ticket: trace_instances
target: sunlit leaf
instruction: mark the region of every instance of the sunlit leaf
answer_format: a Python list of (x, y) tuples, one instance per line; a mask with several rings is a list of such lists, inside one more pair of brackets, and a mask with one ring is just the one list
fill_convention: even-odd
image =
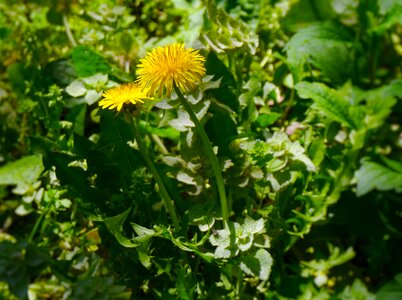
[(401, 173), (402, 165), (394, 161), (388, 160), (393, 164), (398, 164), (398, 169), (396, 170), (380, 164), (371, 160), (367, 158), (363, 158), (361, 163), (361, 167), (356, 171), (355, 176), (357, 181), (356, 194), (358, 196), (362, 196), (366, 194), (375, 189), (382, 191), (393, 190), (397, 192), (402, 192), (402, 171)]
[(351, 128), (355, 128), (355, 124), (349, 115), (349, 110), (350, 104), (338, 95), (335, 90), (331, 89), (323, 84), (319, 83), (299, 82), (295, 87), (299, 94), (301, 98), (307, 99), (311, 99), (314, 101), (316, 109), (322, 112), (327, 116), (341, 123), (346, 126)]
[(19, 194), (23, 194), (30, 190), (34, 190), (33, 185), (38, 179), (38, 178), (44, 169), (41, 156), (31, 155), (22, 158), (16, 161), (8, 163), (0, 168), (0, 185), (11, 185), (15, 186), (14, 192)]

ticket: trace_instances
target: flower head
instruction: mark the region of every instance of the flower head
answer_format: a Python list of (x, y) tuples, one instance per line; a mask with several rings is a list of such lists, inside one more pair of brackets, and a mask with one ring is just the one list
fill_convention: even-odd
[(112, 109), (116, 108), (118, 112), (121, 110), (124, 104), (128, 104), (130, 103), (136, 105), (139, 103), (144, 103), (145, 100), (149, 100), (148, 93), (148, 89), (141, 88), (137, 83), (127, 83), (110, 89), (104, 92), (102, 96), (105, 97), (99, 102), (99, 106), (105, 109), (107, 108)]
[(148, 88), (151, 95), (157, 92), (160, 98), (165, 92), (167, 96), (170, 96), (174, 82), (181, 91), (189, 91), (194, 89), (196, 85), (206, 73), (204, 65), (205, 58), (198, 51), (191, 48), (184, 48), (184, 44), (180, 44), (176, 43), (162, 47), (158, 47), (154, 49), (143, 58), (137, 66), (138, 81), (142, 88)]

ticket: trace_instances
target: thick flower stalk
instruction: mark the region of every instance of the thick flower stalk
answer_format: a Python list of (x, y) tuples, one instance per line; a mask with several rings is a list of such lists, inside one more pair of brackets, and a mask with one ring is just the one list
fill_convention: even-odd
[(99, 102), (99, 106), (105, 109), (115, 109), (120, 112), (124, 105), (128, 104), (139, 105), (146, 101), (152, 99), (148, 95), (149, 90), (145, 88), (141, 88), (137, 83), (126, 83), (128, 84), (123, 84), (119, 86), (111, 88), (103, 93), (103, 99)]
[(185, 92), (193, 90), (197, 85), (206, 72), (204, 65), (205, 59), (198, 51), (191, 48), (184, 48), (184, 44), (180, 44), (176, 43), (162, 47), (158, 47), (154, 49), (141, 60), (137, 67), (138, 82), (142, 88), (149, 90), (149, 94), (153, 96), (156, 92), (159, 97), (163, 95), (170, 96), (173, 89), (174, 82), (178, 86), (181, 91)]
[[(124, 105), (129, 104), (136, 106), (143, 104), (146, 100), (153, 100), (148, 95), (148, 89), (143, 89), (136, 83), (130, 83), (118, 86), (108, 90), (103, 95), (104, 98), (99, 102), (99, 106), (105, 109), (116, 109), (120, 111)], [(126, 110), (126, 116), (129, 121), (136, 141), (140, 151), (147, 165), (149, 170), (153, 176), (159, 187), (161, 197), (167, 210), (171, 216), (176, 230), (180, 228), (177, 216), (171, 199), (160, 175), (158, 171), (150, 157), (145, 145), (138, 130), (138, 127), (130, 112)]]
[(156, 93), (160, 98), (163, 94), (169, 97), (173, 89), (174, 90), (183, 106), (189, 114), (197, 132), (201, 138), (205, 151), (213, 170), (218, 190), (221, 206), (222, 217), (226, 226), (228, 219), (228, 207), (224, 183), (221, 170), (218, 159), (213, 150), (212, 145), (204, 129), (193, 110), (191, 104), (184, 98), (183, 93), (193, 90), (201, 80), (206, 72), (204, 65), (205, 59), (198, 51), (191, 48), (184, 48), (184, 44), (175, 44), (156, 48), (141, 59), (137, 68), (138, 82), (142, 88), (149, 89), (149, 95), (152, 96)]

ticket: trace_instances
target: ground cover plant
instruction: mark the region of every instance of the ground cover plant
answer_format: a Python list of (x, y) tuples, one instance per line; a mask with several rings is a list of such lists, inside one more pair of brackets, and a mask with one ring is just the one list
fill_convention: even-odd
[(402, 4), (397, 0), (242, 0), (224, 1), (202, 0), (170, 0), (70, 1), (42, 0), (22, 1), (0, 0), (0, 275), (0, 299), (386, 299), (402, 299), (402, 123)]

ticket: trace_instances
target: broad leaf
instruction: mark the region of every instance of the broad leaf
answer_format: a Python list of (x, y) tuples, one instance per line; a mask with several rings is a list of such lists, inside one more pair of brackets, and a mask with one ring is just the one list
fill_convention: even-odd
[(394, 300), (401, 299), (402, 297), (402, 273), (400, 273), (396, 275), (394, 279), (387, 283), (382, 286), (379, 290), (376, 295), (376, 300)]
[(71, 54), (74, 67), (77, 73), (81, 77), (88, 77), (94, 75), (98, 73), (108, 74), (111, 70), (110, 66), (107, 62), (105, 58), (100, 55), (87, 46), (81, 46), (81, 45), (74, 48)]
[(32, 186), (37, 180), (44, 169), (41, 156), (31, 155), (22, 158), (16, 161), (8, 163), (0, 168), (0, 185), (15, 185), (16, 187), (13, 191), (18, 194), (24, 194), (31, 189), (35, 189)]
[(310, 63), (322, 71), (324, 75), (337, 82), (343, 82), (350, 77), (351, 73), (352, 60), (351, 51), (353, 44), (353, 36), (343, 27), (339, 24), (329, 23), (317, 23), (301, 30), (294, 35), (285, 47), (288, 57), (288, 63), (296, 82), (303, 79), (304, 68), (304, 64)]
[(350, 117), (349, 112), (350, 104), (344, 99), (338, 95), (336, 91), (332, 89), (321, 83), (299, 82), (295, 87), (298, 92), (300, 97), (306, 99), (312, 99), (315, 104), (315, 108), (334, 120), (337, 121), (350, 128), (355, 128), (354, 120)]
[(118, 165), (121, 173), (125, 175), (131, 175), (134, 170), (139, 166), (142, 160), (138, 152), (131, 148), (127, 143), (134, 140), (129, 124), (111, 112), (107, 111), (103, 111), (101, 117), (101, 136), (97, 146), (100, 151), (108, 152), (110, 160)]
[(375, 189), (382, 191), (394, 190), (400, 194), (402, 191), (402, 172), (399, 171), (402, 167), (401, 164), (387, 159), (388, 165), (393, 164), (398, 164), (399, 166), (397, 170), (380, 164), (372, 161), (368, 158), (362, 158), (362, 164), (359, 170), (356, 171), (355, 176), (357, 181), (356, 194), (358, 196), (362, 196), (366, 194)]
[(262, 281), (268, 280), (271, 270), (273, 263), (273, 259), (269, 252), (264, 249), (258, 249), (257, 251), (241, 257), (240, 260), (240, 267), (242, 271), (249, 275), (257, 277)]

